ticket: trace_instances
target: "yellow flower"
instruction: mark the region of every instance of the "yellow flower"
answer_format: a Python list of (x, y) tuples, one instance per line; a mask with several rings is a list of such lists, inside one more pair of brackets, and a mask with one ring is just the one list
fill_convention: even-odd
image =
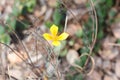
[(66, 38), (70, 35), (68, 33), (64, 32), (62, 34), (58, 35), (58, 27), (57, 26), (53, 24), (50, 29), (51, 34), (47, 33), (44, 33), (43, 36), (46, 40), (51, 40), (53, 45), (55, 46), (59, 46), (60, 45), (60, 41), (63, 40), (68, 39)]

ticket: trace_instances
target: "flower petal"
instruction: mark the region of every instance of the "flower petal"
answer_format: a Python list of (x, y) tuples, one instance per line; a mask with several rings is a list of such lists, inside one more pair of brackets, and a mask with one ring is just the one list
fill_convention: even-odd
[(68, 39), (66, 38), (70, 35), (69, 34), (64, 32), (64, 33), (61, 34), (58, 38), (58, 40), (63, 40)]
[(50, 34), (46, 33), (44, 33), (43, 36), (46, 40), (52, 40), (52, 36)]
[(50, 31), (52, 34), (52, 35), (56, 36), (58, 32), (58, 27), (57, 26), (53, 24), (50, 29)]
[(59, 46), (60, 44), (60, 42), (58, 41), (54, 41), (51, 43), (55, 46)]

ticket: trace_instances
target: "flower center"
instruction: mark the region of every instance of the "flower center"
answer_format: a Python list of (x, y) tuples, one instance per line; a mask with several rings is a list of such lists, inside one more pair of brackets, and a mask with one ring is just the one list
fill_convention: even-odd
[(58, 39), (56, 38), (58, 38), (57, 34), (56, 36), (52, 36), (53, 40), (53, 41), (57, 41)]

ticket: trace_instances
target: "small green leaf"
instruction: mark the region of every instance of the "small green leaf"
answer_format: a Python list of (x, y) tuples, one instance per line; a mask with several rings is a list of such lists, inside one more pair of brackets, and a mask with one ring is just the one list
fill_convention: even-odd
[(64, 49), (66, 45), (66, 41), (64, 40), (65, 41), (61, 41), (61, 45), (57, 47), (54, 48), (55, 53), (58, 54), (59, 52), (59, 56), (61, 54), (61, 50), (63, 50)]
[(52, 22), (48, 21), (46, 22), (45, 23), (46, 27), (50, 28), (53, 24)]
[(3, 39), (6, 44), (9, 44), (10, 42), (10, 36), (6, 34), (4, 37), (4, 39)]
[(3, 26), (1, 24), (0, 26), (0, 35), (2, 35), (5, 31)]
[(66, 56), (66, 55), (68, 51), (66, 48), (65, 50), (61, 51), (59, 55), (60, 56), (62, 57)]
[(104, 37), (104, 33), (103, 30), (100, 30), (98, 33), (98, 34), (97, 38), (100, 39), (102, 39)]
[(109, 12), (109, 17), (112, 18), (117, 14), (117, 10), (113, 9), (112, 8)]
[[(14, 31), (16, 28), (16, 21), (13, 17), (9, 17), (7, 20), (7, 24), (8, 24), (7, 28), (8, 32), (12, 32), (10, 31), (13, 29)], [(9, 27), (13, 28), (11, 30)]]
[(84, 56), (82, 57), (74, 63), (76, 63), (76, 64), (82, 67), (83, 67), (87, 59), (87, 56)]
[(74, 40), (71, 40), (67, 43), (71, 46), (73, 46), (75, 42)]
[(83, 30), (81, 29), (79, 29), (75, 34), (78, 38), (82, 37), (83, 34)]
[(118, 38), (117, 43), (120, 44), (120, 39), (119, 40)]
[(74, 80), (74, 79), (73, 75), (69, 74), (66, 74), (66, 79), (64, 80)]
[(31, 0), (27, 2), (26, 5), (28, 9), (29, 12), (32, 12), (35, 6), (36, 2), (36, 0)]
[(83, 80), (83, 78), (82, 74), (77, 74), (79, 75), (74, 76), (74, 80)]
[(53, 20), (54, 24), (59, 25), (60, 25), (61, 22), (65, 20), (65, 15), (60, 13), (60, 11), (56, 9), (53, 14)]
[(8, 44), (10, 43), (10, 36), (6, 34), (4, 34), (0, 36), (0, 42), (2, 42)]

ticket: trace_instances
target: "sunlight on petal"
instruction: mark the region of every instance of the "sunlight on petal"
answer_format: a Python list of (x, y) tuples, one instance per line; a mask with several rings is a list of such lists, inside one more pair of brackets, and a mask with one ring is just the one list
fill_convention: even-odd
[(44, 33), (43, 36), (46, 40), (52, 40), (52, 36), (50, 34), (46, 33)]
[(58, 38), (58, 40), (63, 40), (68, 39), (66, 38), (70, 35), (69, 34), (64, 32), (64, 33), (61, 34)]
[(51, 28), (50, 29), (50, 33), (51, 31), (52, 35), (56, 36), (58, 32), (58, 27), (57, 26), (53, 24)]
[(54, 41), (51, 43), (55, 46), (59, 46), (60, 44), (60, 42), (58, 41)]

